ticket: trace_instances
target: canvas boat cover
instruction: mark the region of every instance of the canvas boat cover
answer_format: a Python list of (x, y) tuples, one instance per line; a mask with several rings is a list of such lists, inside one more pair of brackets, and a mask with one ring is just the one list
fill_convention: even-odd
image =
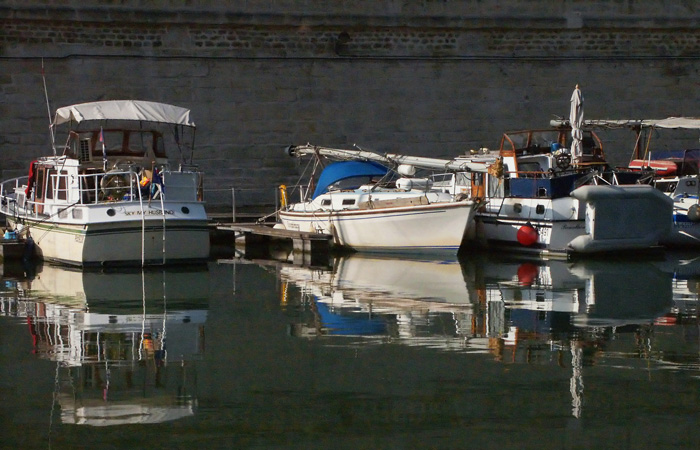
[(101, 120), (116, 120), (139, 121), (173, 124), (196, 127), (190, 118), (190, 110), (176, 106), (154, 102), (134, 100), (114, 100), (85, 103), (59, 108), (56, 113), (53, 123), (53, 127), (68, 122), (80, 123), (84, 121)]
[(344, 161), (333, 163), (325, 167), (319, 178), (319, 180), (313, 195), (313, 199), (324, 193), (330, 185), (339, 181), (355, 177), (365, 177), (382, 176), (386, 174), (388, 169), (375, 162), (369, 161)]
[[(588, 120), (583, 121), (583, 128), (651, 128), (674, 129), (700, 129), (700, 118), (694, 117), (670, 117), (663, 119), (610, 119)], [(557, 119), (550, 122), (552, 126), (570, 126), (570, 122), (566, 120)]]

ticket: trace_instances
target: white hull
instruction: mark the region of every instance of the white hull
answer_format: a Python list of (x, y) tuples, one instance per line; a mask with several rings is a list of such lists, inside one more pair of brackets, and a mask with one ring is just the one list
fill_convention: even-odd
[(441, 251), (457, 254), (466, 231), (474, 216), (474, 202), (470, 201), (449, 203), (434, 203), (427, 205), (386, 208), (304, 212), (280, 211), (280, 221), (285, 229), (306, 232), (319, 232), (332, 235), (336, 244), (360, 251), (419, 252)]
[[(549, 255), (555, 256), (559, 255), (564, 256), (572, 252), (568, 244), (577, 237), (585, 234), (585, 220), (554, 221), (544, 220), (538, 221), (508, 218), (484, 214), (477, 217), (475, 222), (477, 241), (490, 247), (497, 247), (525, 253), (538, 253), (544, 256)], [(527, 245), (518, 241), (518, 231), (525, 226), (531, 226), (537, 230), (537, 239), (534, 243)]]
[[(583, 186), (574, 191), (573, 196), (555, 199), (519, 198), (493, 199), (485, 210), (477, 213), (476, 221), (476, 237), (479, 242), (489, 246), (504, 247), (512, 250), (554, 256), (559, 255), (599, 253), (626, 250), (647, 250), (659, 245), (671, 228), (667, 222), (671, 207), (669, 200), (660, 192), (648, 186)], [(536, 230), (536, 237), (532, 241), (517, 235), (525, 226)]]
[[(44, 217), (7, 215), (7, 222), (10, 227), (21, 229), (28, 227), (35, 246), (36, 255), (42, 260), (81, 266), (115, 264), (141, 264), (154, 265), (203, 260), (209, 257), (209, 233), (203, 203), (165, 203), (162, 214), (160, 203), (153, 203), (150, 207), (144, 205), (143, 213), (138, 202), (124, 204), (84, 206), (74, 208), (82, 211), (82, 217), (91, 217), (91, 221), (79, 221), (71, 219), (48, 219)], [(110, 210), (116, 212), (110, 217)], [(183, 209), (189, 212), (184, 215)]]
[(700, 246), (700, 222), (693, 222), (688, 215), (688, 208), (693, 205), (696, 205), (698, 201), (697, 197), (689, 197), (681, 199), (674, 200), (674, 205), (673, 224), (670, 233), (662, 239), (662, 244), (671, 247), (678, 247), (691, 246), (695, 247)]

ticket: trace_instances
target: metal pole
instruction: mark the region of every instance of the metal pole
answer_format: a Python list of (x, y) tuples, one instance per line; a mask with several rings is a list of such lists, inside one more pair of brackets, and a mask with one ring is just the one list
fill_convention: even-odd
[(280, 221), (279, 217), (280, 203), (280, 188), (278, 187), (275, 191), (275, 214), (276, 222)]
[(236, 188), (232, 187), (232, 223), (236, 223), (236, 206), (235, 189)]

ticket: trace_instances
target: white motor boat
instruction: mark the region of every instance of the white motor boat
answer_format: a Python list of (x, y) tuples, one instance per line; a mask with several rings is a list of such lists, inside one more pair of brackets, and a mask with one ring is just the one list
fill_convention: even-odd
[(56, 142), (56, 131), (65, 129), (65, 144), (57, 148), (54, 143), (53, 155), (42, 157), (29, 163), (29, 176), (4, 181), (0, 187), (0, 213), (5, 215), (8, 226), (34, 242), (36, 253), (40, 259), (77, 266), (116, 264), (157, 265), (207, 259), (209, 255), (209, 233), (202, 193), (202, 174), (192, 163), (195, 124), (190, 120), (190, 111), (181, 107), (146, 101), (125, 100), (87, 103), (58, 108), (51, 129), (52, 142)]
[(668, 234), (671, 224), (672, 200), (650, 186), (634, 184), (639, 174), (622, 171), (613, 171), (606, 164), (600, 141), (595, 134), (589, 131), (582, 132), (581, 153), (577, 161), (573, 160), (569, 151), (571, 145), (568, 129), (528, 130), (504, 133), (498, 155), (502, 162), (502, 170), (472, 177), (472, 190), (479, 189), (487, 202), (476, 214), (474, 238), (478, 244), (552, 257), (623, 251), (643, 251), (658, 247), (662, 238)]

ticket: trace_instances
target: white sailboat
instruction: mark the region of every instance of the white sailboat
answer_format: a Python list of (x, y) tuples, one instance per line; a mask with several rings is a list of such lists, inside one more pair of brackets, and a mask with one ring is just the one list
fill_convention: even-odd
[[(312, 194), (310, 184), (300, 202), (287, 204), (279, 212), (279, 228), (307, 232), (317, 232), (332, 235), (336, 244), (361, 251), (404, 252), (441, 252), (457, 254), (480, 201), (472, 199), (466, 190), (459, 190), (456, 171), (486, 171), (495, 160), (491, 158), (461, 162), (393, 155), (385, 155), (359, 150), (346, 150), (306, 145), (291, 147), (287, 150), (294, 156), (316, 155), (341, 161), (330, 164), (324, 169)], [(450, 174), (442, 182), (430, 177), (415, 178), (416, 168), (441, 169), (442, 174)], [(397, 179), (391, 176), (396, 173), (402, 177)]]

